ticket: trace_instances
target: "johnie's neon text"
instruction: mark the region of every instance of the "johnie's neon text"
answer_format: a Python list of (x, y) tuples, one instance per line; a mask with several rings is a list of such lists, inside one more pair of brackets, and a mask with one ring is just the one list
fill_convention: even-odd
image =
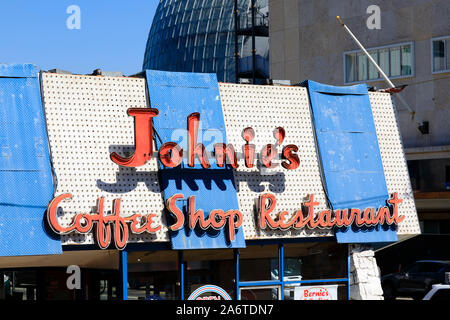
[[(135, 144), (135, 150), (132, 156), (128, 157), (123, 157), (114, 152), (110, 154), (111, 160), (118, 165), (128, 167), (138, 167), (146, 164), (149, 160), (153, 158), (153, 151), (154, 147), (153, 143), (154, 137), (152, 119), (159, 115), (159, 110), (152, 108), (131, 108), (126, 112), (134, 118)], [(195, 158), (197, 158), (203, 168), (207, 169), (211, 167), (208, 155), (205, 147), (202, 143), (198, 143), (198, 137), (200, 118), (200, 113), (191, 113), (187, 118), (187, 167), (195, 167)], [(166, 142), (160, 148), (158, 158), (164, 166), (171, 167), (177, 167), (182, 163), (184, 151), (176, 142)], [(272, 162), (278, 157), (278, 148), (284, 141), (286, 134), (284, 128), (278, 127), (274, 131), (275, 144), (268, 144), (262, 148), (259, 157), (263, 165), (268, 168), (273, 168)], [(227, 163), (233, 168), (238, 168), (238, 154), (232, 144), (216, 143), (214, 146), (214, 156), (219, 167), (224, 167)], [(249, 127), (242, 131), (242, 136), (246, 143), (243, 147), (244, 158), (246, 167), (253, 168), (256, 157), (256, 150), (255, 145), (250, 143), (255, 137), (255, 133), (253, 129)], [(299, 150), (297, 146), (291, 144), (283, 147), (281, 153), (281, 163), (282, 167), (288, 170), (293, 170), (299, 167), (300, 163), (299, 156), (295, 153)]]
[(291, 228), (298, 229), (306, 227), (313, 229), (317, 228), (348, 227), (352, 225), (372, 227), (371, 226), (387, 224), (389, 225), (398, 224), (404, 220), (405, 216), (399, 216), (398, 210), (398, 206), (403, 200), (398, 198), (398, 194), (394, 193), (392, 199), (387, 200), (388, 205), (392, 205), (392, 215), (389, 206), (377, 208), (368, 208), (361, 210), (356, 208), (348, 209), (326, 210), (322, 211), (317, 214), (314, 213), (314, 208), (321, 204), (318, 202), (314, 201), (314, 195), (309, 195), (308, 201), (303, 204), (303, 209), (300, 209), (291, 214), (287, 211), (281, 211), (275, 214), (276, 202), (276, 197), (272, 194), (264, 194), (259, 197), (257, 206), (259, 221), (259, 227), (262, 229), (274, 229), (287, 230)]

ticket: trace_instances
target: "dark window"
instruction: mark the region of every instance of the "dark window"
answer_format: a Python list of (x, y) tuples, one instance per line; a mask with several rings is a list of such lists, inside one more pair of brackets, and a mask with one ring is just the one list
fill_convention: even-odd
[(420, 190), (420, 179), (419, 161), (415, 160), (417, 161), (409, 161), (407, 162), (408, 166), (408, 169), (410, 177), (412, 188), (414, 190)]
[(420, 266), (420, 264), (414, 264), (412, 265), (408, 268), (406, 270), (407, 273), (415, 273), (419, 272)]
[(433, 220), (424, 220), (423, 223), (423, 233), (430, 234), (440, 234), (440, 225), (439, 221)]
[(450, 220), (441, 220), (440, 223), (440, 234), (450, 234)]
[(445, 40), (437, 40), (433, 41), (433, 71), (436, 72), (442, 71), (446, 70), (445, 47), (446, 43), (446, 41)]
[(446, 166), (445, 169), (445, 188), (446, 190), (450, 190), (450, 166)]
[(442, 264), (434, 263), (430, 262), (420, 263), (420, 267), (418, 272), (430, 273), (431, 272), (438, 272), (443, 267)]

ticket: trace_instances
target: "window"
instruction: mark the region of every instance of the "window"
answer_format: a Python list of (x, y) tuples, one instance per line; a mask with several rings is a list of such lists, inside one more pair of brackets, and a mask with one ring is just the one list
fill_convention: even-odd
[(418, 273), (427, 273), (438, 272), (443, 267), (442, 264), (430, 262), (421, 262), (414, 264), (408, 268), (406, 272), (411, 274)]
[(429, 273), (438, 272), (442, 269), (443, 265), (441, 264), (434, 263), (430, 262), (424, 262), (426, 263), (422, 263), (420, 268), (419, 272)]
[(160, 299), (169, 300), (180, 299), (180, 268), (178, 251), (134, 251), (127, 254), (127, 260), (128, 300), (151, 300)]
[(448, 37), (443, 37), (431, 39), (432, 61), (432, 72), (435, 73), (446, 72), (450, 72), (450, 36), (446, 36)]
[[(413, 42), (405, 43), (369, 49), (367, 51), (385, 73), (389, 77), (408, 77), (413, 76)], [(345, 83), (368, 81), (373, 81), (382, 79), (382, 77), (375, 66), (371, 63), (365, 54), (360, 50), (344, 52), (345, 78)]]
[(278, 245), (267, 245), (265, 246), (251, 246), (240, 250), (239, 265), (240, 270), (239, 279), (241, 281), (247, 281), (278, 280), (279, 278), (277, 267), (278, 251)]
[(412, 265), (405, 270), (406, 273), (415, 273), (419, 272), (420, 268), (420, 264), (418, 263), (416, 263)]
[[(235, 264), (233, 250), (215, 249), (217, 250), (208, 250), (208, 254), (205, 254), (205, 250), (187, 250), (183, 252), (184, 268), (184, 298), (188, 298), (195, 290), (204, 285), (217, 285), (223, 289), (235, 300)], [(206, 293), (199, 296), (211, 295), (211, 293)]]
[(326, 242), (327, 243), (294, 243), (275, 245), (253, 245), (243, 249), (239, 249), (237, 257), (237, 266), (239, 266), (239, 273), (237, 274), (238, 284), (241, 299), (249, 299), (272, 300), (276, 299), (293, 300), (309, 300), (312, 296), (307, 296), (308, 291), (314, 292), (318, 290), (324, 291), (330, 300), (341, 300), (348, 299), (348, 246), (344, 245)]

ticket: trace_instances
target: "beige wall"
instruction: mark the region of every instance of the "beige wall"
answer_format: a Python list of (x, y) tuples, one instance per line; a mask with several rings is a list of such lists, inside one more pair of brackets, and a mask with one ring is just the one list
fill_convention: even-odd
[[(270, 0), (269, 4), (270, 16), (270, 66), (271, 78), (291, 80), (292, 84), (308, 79), (334, 85), (344, 85), (344, 73), (343, 52), (359, 49), (335, 19), (338, 14), (366, 48), (374, 47), (410, 41), (414, 42), (415, 73), (413, 77), (393, 80), (394, 84), (410, 84), (402, 93), (405, 99), (416, 112), (419, 118), (430, 123), (430, 135), (422, 135), (406, 109), (398, 102), (398, 114), (405, 148), (450, 145), (450, 73), (435, 75), (431, 74), (430, 39), (434, 37), (450, 35), (450, 0)], [(369, 15), (365, 12), (369, 5), (378, 5), (381, 10), (381, 30), (369, 30), (365, 24)], [(387, 86), (384, 82), (366, 82), (370, 85), (382, 89)]]

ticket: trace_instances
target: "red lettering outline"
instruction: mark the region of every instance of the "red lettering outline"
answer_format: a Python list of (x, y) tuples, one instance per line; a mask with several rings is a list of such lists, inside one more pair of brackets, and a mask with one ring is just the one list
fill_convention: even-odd
[(135, 129), (135, 151), (133, 155), (127, 158), (119, 155), (115, 152), (111, 153), (110, 157), (113, 162), (121, 166), (130, 167), (138, 167), (143, 165), (153, 157), (153, 131), (152, 118), (157, 116), (160, 112), (156, 109), (152, 108), (130, 108), (127, 112), (128, 115), (134, 117)]

